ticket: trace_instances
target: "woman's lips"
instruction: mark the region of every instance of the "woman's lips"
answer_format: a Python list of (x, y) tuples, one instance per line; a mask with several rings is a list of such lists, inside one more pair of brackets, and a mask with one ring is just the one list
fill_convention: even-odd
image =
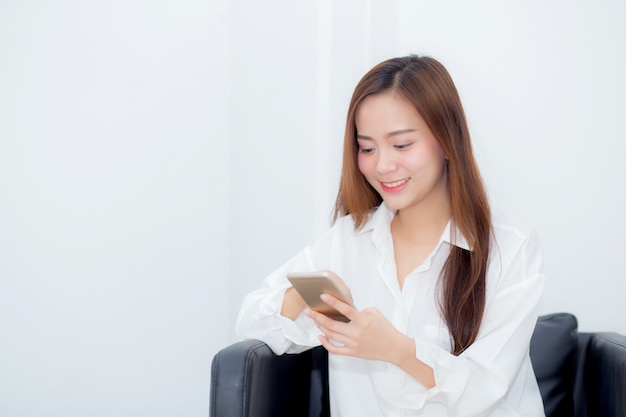
[(397, 192), (403, 189), (406, 185), (410, 179), (411, 178), (406, 178), (401, 180), (390, 182), (380, 182), (382, 189), (387, 192)]

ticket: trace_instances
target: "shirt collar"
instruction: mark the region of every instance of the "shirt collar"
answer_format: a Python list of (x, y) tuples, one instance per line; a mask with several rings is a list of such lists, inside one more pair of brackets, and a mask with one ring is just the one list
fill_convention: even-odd
[(471, 251), (471, 249), (465, 237), (452, 219), (450, 219), (447, 224), (441, 236), (440, 241), (444, 241), (450, 244), (466, 250)]
[[(376, 209), (369, 217), (369, 218), (363, 226), (358, 232), (358, 234), (365, 233), (372, 230), (372, 239), (379, 248), (387, 241), (390, 236), (390, 230), (391, 222), (396, 214), (396, 210), (389, 208), (383, 201)], [(443, 242), (453, 245), (466, 250), (472, 251), (465, 237), (451, 218), (447, 224), (439, 240), (439, 245)]]

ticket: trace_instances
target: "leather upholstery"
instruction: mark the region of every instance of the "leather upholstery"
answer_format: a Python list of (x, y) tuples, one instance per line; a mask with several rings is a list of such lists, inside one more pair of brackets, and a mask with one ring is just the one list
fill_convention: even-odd
[(311, 416), (328, 417), (328, 369), (326, 352), (321, 346), (296, 355), (287, 355), (277, 356), (262, 342), (255, 340), (246, 340), (232, 345), (222, 350), (213, 358), (211, 375), (210, 416), (264, 417)]
[(531, 360), (543, 399), (546, 416), (555, 417), (570, 417), (574, 415), (573, 392), (576, 368), (577, 342), (578, 335), (576, 318), (572, 314), (558, 313), (541, 317), (531, 338), (530, 351)]
[(626, 416), (626, 337), (615, 333), (595, 333), (590, 335), (585, 357), (584, 371), (587, 396), (587, 416)]
[[(544, 402), (547, 417), (573, 416), (578, 417), (626, 417), (626, 336), (613, 333), (578, 333), (576, 318), (569, 313), (558, 313), (540, 317), (531, 340), (530, 353)], [(209, 416), (214, 417), (314, 417), (329, 417), (327, 355), (321, 346), (299, 354), (276, 356), (264, 343), (254, 340), (246, 340), (227, 347), (216, 354), (212, 363), (210, 403)]]

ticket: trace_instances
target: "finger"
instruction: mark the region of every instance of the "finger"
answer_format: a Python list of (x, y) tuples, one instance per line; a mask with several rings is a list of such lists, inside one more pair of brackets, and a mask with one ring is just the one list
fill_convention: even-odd
[(340, 332), (336, 331), (321, 324), (316, 323), (319, 329), (327, 339), (331, 340), (340, 344), (344, 346), (348, 346), (350, 342), (350, 338), (344, 334)]
[(333, 319), (322, 313), (312, 310), (308, 310), (306, 313), (315, 323), (318, 327), (322, 326), (330, 331), (340, 334), (346, 331), (345, 327), (347, 323)]
[(345, 346), (338, 346), (334, 344), (326, 337), (320, 334), (319, 339), (323, 347), (330, 353), (341, 355), (350, 355), (349, 349)]
[(351, 297), (351, 293), (350, 289), (340, 276), (334, 275), (332, 278), (334, 282), (338, 285), (343, 292)]
[(323, 293), (319, 296), (324, 302), (334, 308), (349, 319), (353, 320), (354, 316), (357, 311), (354, 307), (328, 294)]
[(350, 288), (342, 281), (338, 283), (338, 284), (340, 288), (348, 298), (349, 303), (353, 303), (353, 299)]
[(320, 331), (330, 339), (343, 344), (349, 344), (349, 338), (346, 333), (349, 329), (347, 323), (332, 319), (325, 315), (315, 311), (311, 310), (306, 313), (314, 322)]

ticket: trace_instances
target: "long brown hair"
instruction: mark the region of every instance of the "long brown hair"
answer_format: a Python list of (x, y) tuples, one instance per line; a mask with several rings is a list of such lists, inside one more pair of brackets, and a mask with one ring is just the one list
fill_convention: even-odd
[(357, 84), (349, 106), (345, 131), (342, 174), (334, 212), (334, 220), (343, 215), (352, 214), (356, 227), (360, 228), (366, 221), (372, 209), (382, 203), (382, 198), (367, 181), (358, 168), (357, 158), (358, 154), (355, 117), (360, 104), (368, 96), (388, 91), (400, 94), (413, 104), (439, 142), (448, 160), (448, 187), (453, 221), (469, 244), (470, 251), (452, 245), (450, 254), (442, 271), (440, 303), (441, 313), (451, 335), (454, 355), (459, 355), (475, 341), (481, 324), (485, 305), (485, 277), (490, 248), (491, 216), (486, 191), (472, 151), (470, 135), (461, 101), (452, 79), (443, 65), (433, 58), (412, 55), (385, 61), (372, 68)]

